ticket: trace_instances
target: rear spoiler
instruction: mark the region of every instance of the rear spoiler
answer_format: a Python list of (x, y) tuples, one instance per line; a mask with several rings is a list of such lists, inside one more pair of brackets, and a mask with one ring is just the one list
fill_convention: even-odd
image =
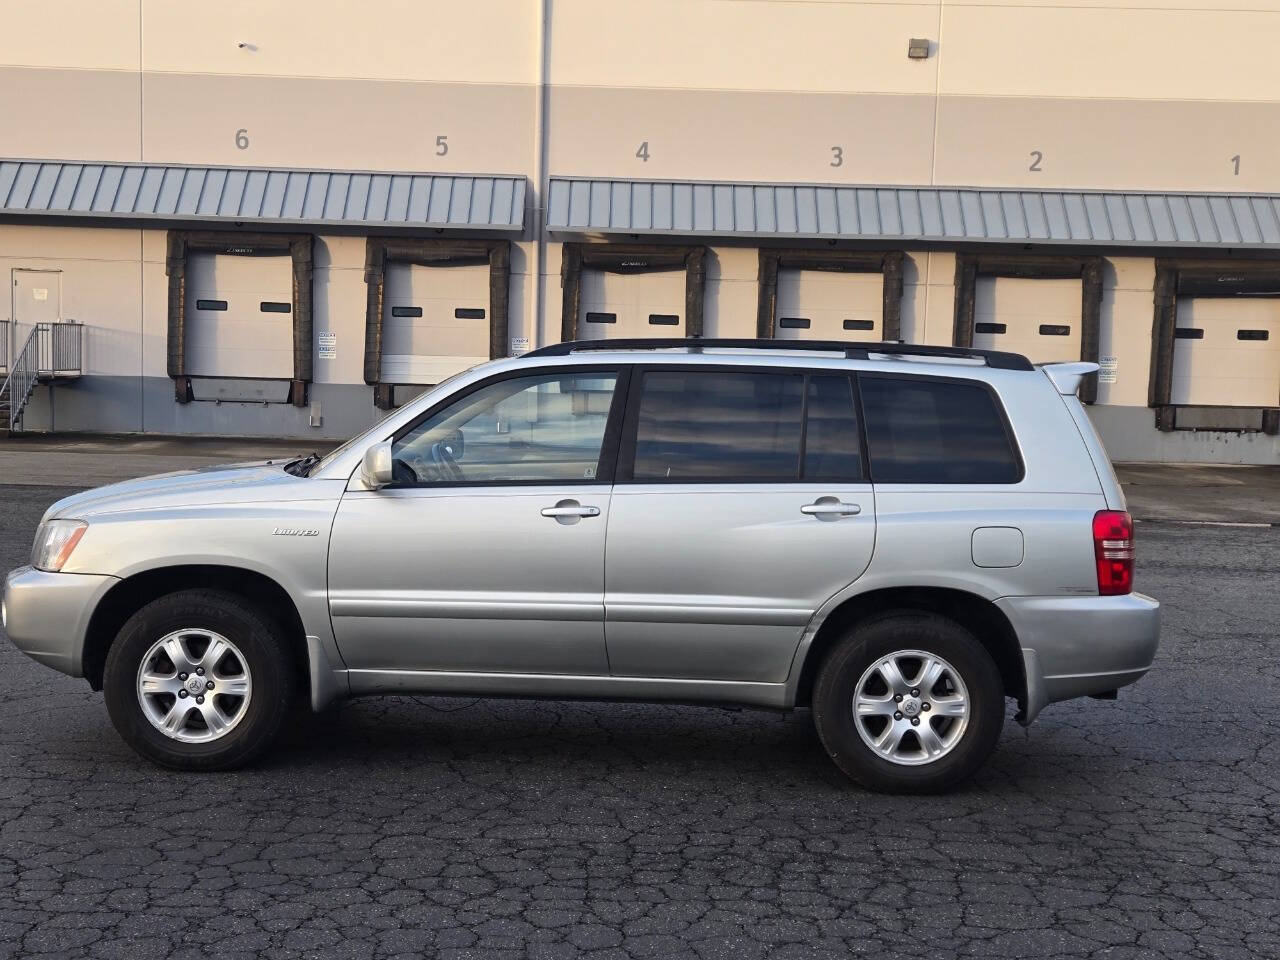
[(1055, 386), (1059, 393), (1065, 396), (1074, 396), (1077, 392), (1084, 376), (1096, 372), (1101, 368), (1097, 362), (1067, 362), (1061, 363), (1042, 364), (1041, 368)]

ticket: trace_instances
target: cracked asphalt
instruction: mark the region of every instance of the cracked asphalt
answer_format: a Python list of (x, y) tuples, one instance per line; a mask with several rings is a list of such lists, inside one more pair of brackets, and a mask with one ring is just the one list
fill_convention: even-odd
[[(964, 790), (944, 797), (905, 799), (867, 794), (845, 783), (821, 753), (807, 716), (674, 706), (390, 698), (350, 703), (320, 718), (299, 715), (278, 749), (254, 768), (233, 774), (191, 775), (160, 771), (137, 758), (116, 738), (99, 695), (0, 644), (0, 957), (541, 958), (751, 958), (876, 957), (1228, 958), (1280, 956), (1280, 529), (1140, 525), (1138, 586), (1164, 602), (1164, 640), (1154, 672), (1114, 702), (1080, 701), (1050, 707), (1028, 733), (1010, 721), (996, 756)], [(40, 511), (66, 489), (0, 486), (0, 569), (24, 562)]]

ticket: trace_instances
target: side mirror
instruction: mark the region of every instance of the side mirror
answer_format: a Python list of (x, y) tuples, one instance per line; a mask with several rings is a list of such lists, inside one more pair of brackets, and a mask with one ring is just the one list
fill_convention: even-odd
[(376, 490), (393, 483), (392, 441), (388, 440), (374, 444), (367, 449), (364, 456), (361, 470), (362, 480), (369, 489)]

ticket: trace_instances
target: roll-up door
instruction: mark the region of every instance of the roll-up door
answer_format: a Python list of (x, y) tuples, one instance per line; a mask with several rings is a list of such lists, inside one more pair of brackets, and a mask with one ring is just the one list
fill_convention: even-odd
[(581, 278), (581, 308), (578, 327), (579, 339), (662, 337), (686, 337), (685, 297), (687, 275), (684, 269), (634, 273), (620, 273), (584, 268)]
[(293, 375), (293, 326), (292, 259), (288, 256), (243, 256), (192, 252), (188, 260), (186, 289), (187, 375), (199, 377), (273, 379), (290, 379)]
[(1179, 297), (1177, 304), (1177, 322), (1174, 342), (1171, 402), (1176, 405), (1275, 407), (1280, 400), (1280, 299), (1245, 297), (1229, 299)]
[(383, 298), (383, 334), (382, 381), (389, 383), (412, 384), (435, 384), (455, 373), (489, 359), (490, 339), (490, 318), (489, 263), (433, 266), (392, 262), (387, 265)]
[(848, 340), (883, 340), (882, 328), (884, 279), (881, 273), (861, 273), (795, 269), (781, 269), (778, 273), (775, 337), (782, 339)]
[(975, 348), (1008, 351), (1021, 354), (1036, 363), (1079, 361), (1081, 354), (1081, 325), (1082, 281), (1078, 279), (1033, 279), (996, 276), (979, 276), (976, 282), (974, 313), (973, 344)]

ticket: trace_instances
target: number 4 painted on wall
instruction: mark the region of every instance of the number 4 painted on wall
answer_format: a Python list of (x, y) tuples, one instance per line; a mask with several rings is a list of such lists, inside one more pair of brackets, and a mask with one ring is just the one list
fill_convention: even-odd
[(643, 141), (639, 146), (634, 156), (647, 163), (650, 158), (649, 145), (649, 141)]

